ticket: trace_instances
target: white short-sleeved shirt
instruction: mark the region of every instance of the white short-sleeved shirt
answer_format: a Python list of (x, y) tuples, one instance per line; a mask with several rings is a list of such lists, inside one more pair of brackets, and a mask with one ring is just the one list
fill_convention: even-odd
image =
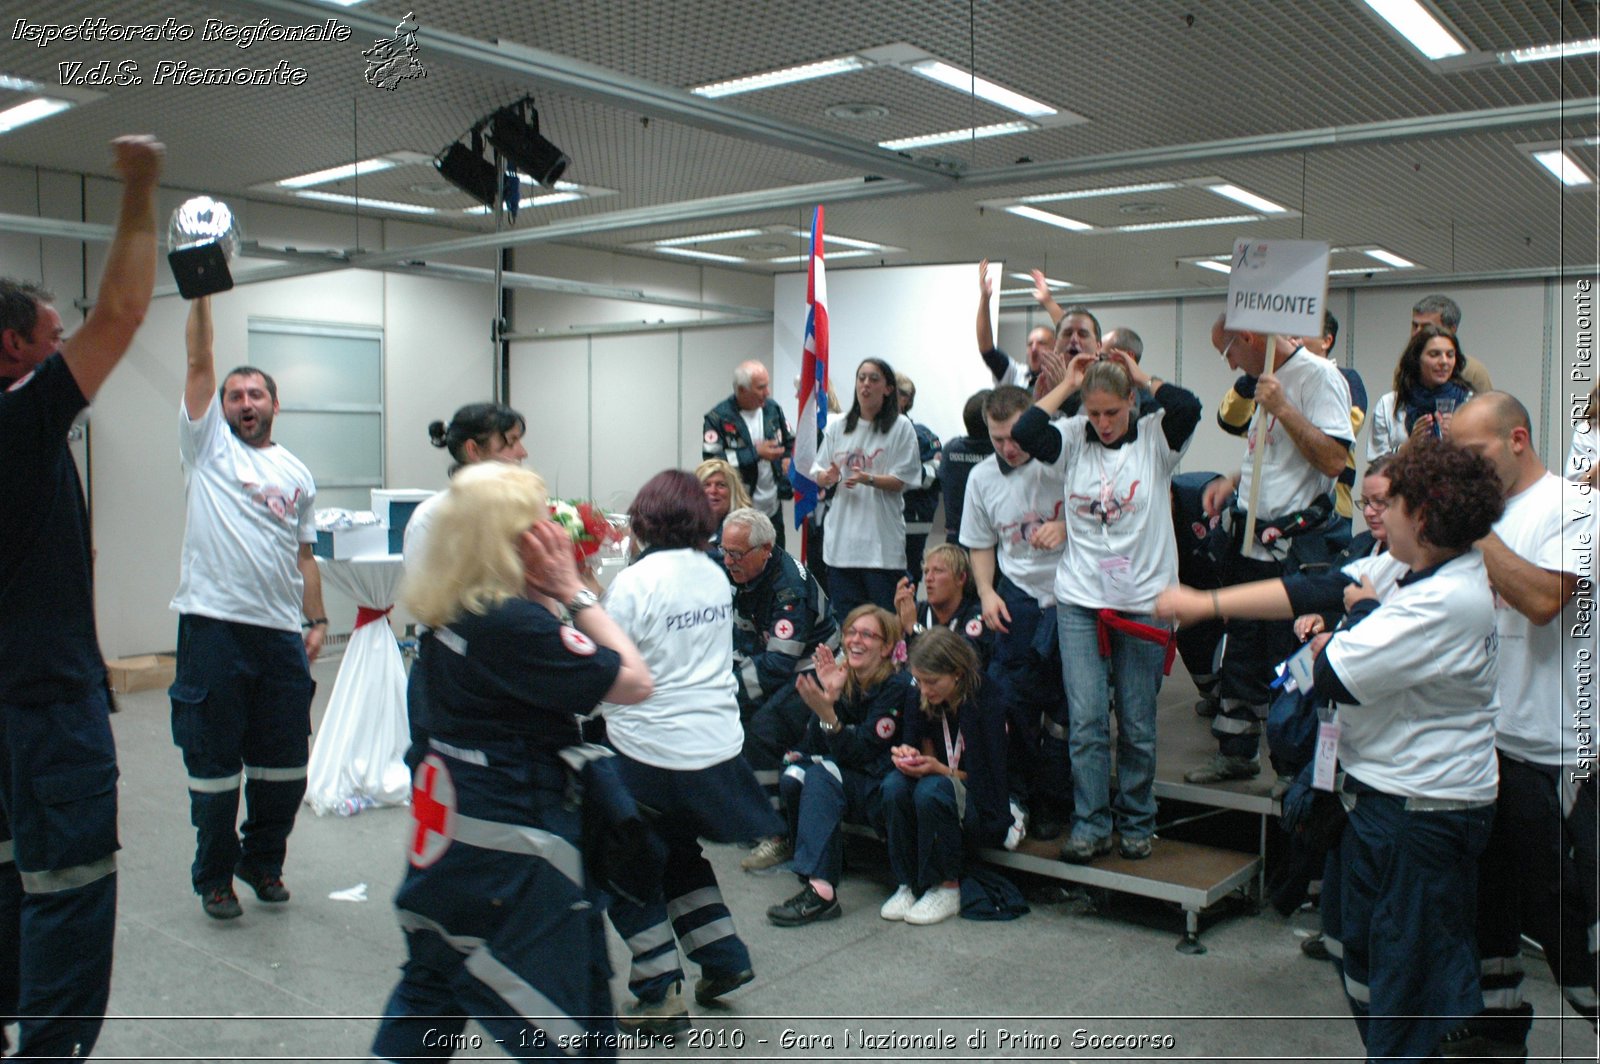
[(1325, 652), (1329, 663), (1359, 705), (1339, 706), (1339, 761), (1348, 774), (1383, 792), (1408, 797), (1475, 802), (1493, 801), (1498, 787), (1494, 724), (1497, 671), (1494, 608), (1481, 553), (1471, 549), (1421, 579), (1398, 585), (1380, 607), (1353, 628), (1335, 634)]
[(723, 570), (701, 550), (683, 549), (648, 552), (616, 576), (603, 599), (605, 610), (637, 645), (653, 679), (653, 694), (638, 705), (602, 704), (608, 739), (625, 756), (656, 767), (675, 770), (701, 770), (739, 755), (743, 742), (733, 666), (733, 622), (732, 589)]
[(1341, 571), (1358, 583), (1364, 576), (1371, 579), (1379, 601), (1384, 603), (1393, 594), (1399, 579), (1409, 572), (1409, 567), (1394, 557), (1392, 553), (1386, 551), (1354, 560), (1346, 565)]
[(1586, 419), (1575, 426), (1566, 466), (1566, 475), (1568, 479), (1578, 480), (1586, 476), (1593, 467), (1597, 459), (1596, 440), (1597, 430)]
[[(1256, 511), (1259, 519), (1282, 516), (1307, 507), (1320, 495), (1330, 492), (1335, 478), (1321, 473), (1300, 452), (1290, 434), (1258, 403), (1248, 428), (1238, 499), (1240, 506), (1248, 505), (1252, 481), (1254, 450), (1264, 430), (1266, 451), (1263, 460), (1261, 489)], [(1334, 439), (1350, 439), (1350, 397), (1348, 384), (1334, 362), (1299, 349), (1274, 373), (1288, 402), (1318, 429)], [(1246, 544), (1244, 555), (1257, 560), (1273, 560), (1274, 555), (1258, 544)]]
[(185, 480), (186, 522), (179, 585), (170, 607), (180, 613), (295, 632), (301, 631), (303, 580), (297, 562), (299, 544), (316, 542), (314, 518), (315, 485), (308, 468), (280, 444), (258, 449), (239, 440), (223, 416), (220, 400), (214, 393), (202, 418), (192, 421), (180, 401), (180, 456)]
[(1087, 608), (1149, 613), (1161, 591), (1177, 582), (1177, 548), (1173, 529), (1170, 491), (1172, 474), (1187, 447), (1173, 451), (1161, 427), (1167, 410), (1159, 408), (1137, 420), (1137, 438), (1114, 449), (1088, 439), (1092, 433), (1086, 416), (1078, 415), (1050, 425), (1062, 438), (1062, 451), (1054, 466), (1063, 474), (1068, 539), (1053, 581), (1056, 601)]
[[(1580, 750), (1574, 723), (1580, 703), (1592, 707), (1586, 718), (1589, 756), (1593, 757), (1593, 657), (1595, 645), (1591, 614), (1579, 616), (1585, 596), (1577, 593), (1567, 601), (1558, 617), (1538, 627), (1496, 594), (1495, 602), (1500, 644), (1500, 713), (1497, 723), (1499, 748), (1520, 759), (1542, 765), (1575, 766)], [(1595, 570), (1595, 492), (1580, 489), (1550, 472), (1509, 500), (1493, 530), (1511, 551), (1542, 569), (1593, 578)], [(1584, 664), (1577, 661), (1580, 647), (1591, 655)]]
[(403, 535), (402, 554), (404, 567), (409, 570), (418, 563), (425, 549), (428, 537), (437, 508), (446, 495), (442, 491), (434, 494), (417, 505), (406, 525)]
[(1034, 459), (1018, 467), (1003, 470), (1000, 455), (991, 455), (973, 469), (967, 482), (959, 540), (968, 549), (996, 549), (999, 572), (1044, 607), (1055, 604), (1054, 579), (1064, 549), (1041, 550), (1032, 546), (1027, 539), (1040, 525), (1063, 517), (1063, 479), (1058, 468)]
[(895, 477), (908, 487), (920, 483), (921, 461), (915, 430), (910, 420), (901, 414), (887, 433), (880, 432), (865, 418), (858, 419), (854, 433), (845, 433), (846, 417), (829, 420), (812, 469), (813, 478), (836, 461), (842, 476), (826, 514), (824, 549), (826, 563), (832, 567), (904, 570), (906, 565), (905, 528), (902, 493), (865, 486), (845, 487), (843, 480), (856, 470)]

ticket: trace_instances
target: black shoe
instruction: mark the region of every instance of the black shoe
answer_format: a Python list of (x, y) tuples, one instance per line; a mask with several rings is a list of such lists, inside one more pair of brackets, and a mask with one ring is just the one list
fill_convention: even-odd
[(1043, 841), (1050, 841), (1059, 838), (1064, 828), (1063, 821), (1054, 818), (1051, 814), (1042, 812), (1039, 818), (1028, 825), (1028, 837)]
[(770, 907), (767, 912), (770, 923), (782, 927), (802, 926), (816, 921), (836, 919), (842, 915), (842, 909), (837, 899), (824, 900), (809, 882), (804, 889), (780, 905)]
[(702, 974), (697, 981), (694, 995), (697, 1003), (703, 1007), (715, 1007), (721, 1004), (719, 999), (736, 989), (751, 982), (755, 978), (753, 970), (747, 969), (734, 973), (711, 973), (702, 968)]
[(1321, 961), (1328, 961), (1332, 959), (1326, 946), (1324, 937), (1320, 932), (1300, 942), (1300, 951), (1309, 958)]
[(237, 897), (231, 886), (226, 885), (211, 890), (202, 896), (203, 911), (210, 917), (219, 920), (238, 919), (243, 913)]
[(235, 876), (251, 888), (259, 900), (266, 903), (283, 903), (288, 901), (291, 896), (289, 891), (284, 885), (280, 876), (274, 875), (266, 875), (248, 870), (244, 865), (235, 868)]

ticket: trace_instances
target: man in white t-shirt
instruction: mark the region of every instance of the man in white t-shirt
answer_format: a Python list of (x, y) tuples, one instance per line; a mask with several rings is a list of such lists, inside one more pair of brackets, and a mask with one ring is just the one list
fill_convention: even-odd
[(1500, 784), (1494, 829), (1480, 865), (1478, 926), (1485, 1013), (1470, 1025), (1478, 1044), (1469, 1039), (1456, 1046), (1478, 1056), (1524, 1050), (1533, 1008), (1522, 1000), (1521, 936), (1537, 941), (1567, 1001), (1593, 1023), (1596, 1017), (1597, 831), (1595, 768), (1593, 586), (1596, 540), (1596, 490), (1567, 482), (1547, 470), (1533, 447), (1530, 417), (1522, 403), (1502, 391), (1479, 394), (1458, 410), (1451, 426), (1451, 441), (1482, 456), (1494, 466), (1506, 497), (1505, 512), (1479, 546), (1494, 590), (1499, 648), (1499, 712), (1496, 723)]
[[(1208, 483), (1203, 495), (1204, 509), (1210, 517), (1232, 509), (1235, 545), (1224, 580), (1228, 585), (1278, 577), (1300, 564), (1328, 560), (1325, 539), (1319, 534), (1333, 508), (1333, 484), (1346, 463), (1351, 436), (1349, 387), (1334, 364), (1281, 337), (1268, 357), (1266, 334), (1228, 328), (1223, 314), (1213, 324), (1212, 342), (1232, 370), (1257, 378), (1254, 412), (1249, 424), (1241, 470)], [(1218, 739), (1219, 754), (1184, 776), (1189, 782), (1204, 783), (1257, 777), (1259, 736), (1269, 706), (1274, 667), (1295, 648), (1291, 621), (1229, 620), (1226, 647), (1220, 669), (1220, 710), (1212, 720), (1212, 734)], [(1264, 447), (1254, 542), (1242, 542), (1253, 481), (1253, 460), (1257, 446)]]
[[(1012, 739), (1011, 750), (1036, 755), (1036, 764), (1013, 766), (1028, 779), (1031, 811), (1029, 834), (1038, 838), (1053, 838), (1070, 818), (1072, 810), (1067, 711), (1055, 625), (1056, 611), (1055, 579), (1065, 543), (1064, 479), (1059, 470), (1031, 458), (1010, 435), (1018, 418), (1033, 405), (1033, 396), (1017, 385), (1001, 385), (984, 403), (984, 414), (996, 452), (973, 469), (967, 483), (959, 543), (969, 551), (972, 572), (982, 605), (984, 625), (995, 634), (994, 665), (1008, 677), (1021, 705), (1027, 707), (1027, 737)], [(1031, 734), (1036, 726), (1042, 730), (1037, 739)]]
[(776, 544), (779, 551), (785, 547), (781, 502), (793, 496), (787, 473), (796, 440), (780, 405), (770, 398), (770, 376), (764, 364), (753, 360), (741, 363), (733, 373), (733, 394), (706, 413), (703, 426), (702, 459), (723, 458), (738, 469), (753, 506), (771, 519), (777, 536)]
[[(308, 669), (322, 648), (326, 630), (319, 571), (313, 555), (315, 484), (305, 465), (270, 438), (278, 404), (275, 381), (261, 370), (246, 366), (231, 371), (217, 389), (209, 296), (192, 301), (186, 330), (187, 374), (180, 419), (180, 453), (185, 480), (186, 524), (179, 586), (170, 607), (179, 613), (177, 673), (171, 688), (173, 738), (183, 751), (198, 845), (191, 880), (208, 916), (229, 920), (242, 914), (231, 880), (241, 878), (264, 903), (283, 903), (290, 897), (281, 879), (286, 843), (305, 790), (313, 683)], [(242, 839), (236, 831), (241, 781), (247, 806)]]

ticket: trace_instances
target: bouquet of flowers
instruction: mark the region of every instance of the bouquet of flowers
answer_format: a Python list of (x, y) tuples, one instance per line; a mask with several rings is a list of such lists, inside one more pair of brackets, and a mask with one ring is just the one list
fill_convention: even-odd
[(573, 545), (574, 557), (580, 568), (590, 564), (590, 559), (609, 541), (615, 538), (616, 533), (604, 510), (591, 500), (551, 500), (550, 507), (552, 519), (565, 530)]

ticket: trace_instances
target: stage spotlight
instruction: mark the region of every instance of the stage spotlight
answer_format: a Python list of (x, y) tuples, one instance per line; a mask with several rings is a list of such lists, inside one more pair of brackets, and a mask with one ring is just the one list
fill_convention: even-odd
[(434, 161), (436, 169), (446, 180), (484, 205), (493, 208), (499, 184), (494, 165), (483, 156), (481, 136), (475, 130), (472, 135), (473, 146), (469, 148), (460, 142), (451, 143)]
[(489, 120), (487, 136), (507, 164), (529, 175), (538, 183), (552, 188), (565, 172), (570, 160), (559, 148), (540, 134), (537, 111), (533, 109), (531, 97), (493, 113)]

